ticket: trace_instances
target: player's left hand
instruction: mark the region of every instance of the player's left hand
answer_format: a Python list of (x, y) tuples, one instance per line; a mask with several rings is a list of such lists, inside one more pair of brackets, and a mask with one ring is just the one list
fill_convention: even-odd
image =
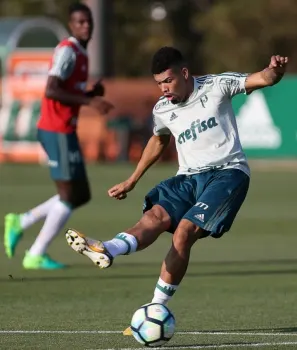
[(288, 57), (277, 55), (273, 56), (272, 55), (269, 66), (270, 69), (274, 69), (278, 71), (279, 72), (285, 72), (288, 61)]

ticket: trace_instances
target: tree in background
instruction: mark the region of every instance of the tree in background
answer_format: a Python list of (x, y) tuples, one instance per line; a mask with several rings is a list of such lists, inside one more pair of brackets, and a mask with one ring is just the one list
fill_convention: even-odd
[[(243, 71), (254, 71), (263, 68), (272, 54), (282, 54), (290, 57), (289, 72), (297, 72), (297, 0), (165, 0), (161, 1), (151, 0), (104, 0), (113, 2), (112, 34), (109, 39), (113, 42), (115, 76), (145, 76), (150, 75), (150, 63), (153, 53), (160, 47), (166, 45), (174, 45), (181, 49), (188, 59), (190, 67), (195, 74), (214, 73), (228, 70)], [(0, 0), (0, 16), (49, 15), (59, 19), (66, 25), (67, 17), (67, 9), (72, 0)]]
[(203, 59), (206, 71), (215, 73), (227, 70), (244, 71), (252, 72), (260, 69), (266, 66), (270, 56), (274, 54), (282, 54), (290, 57), (290, 64), (287, 71), (297, 72), (297, 0), (262, 0), (258, 1), (254, 0), (249, 1), (243, 0), (217, 0), (207, 13), (202, 16), (197, 16), (195, 23), (197, 28), (203, 32), (204, 39), (202, 45)]
[(215, 0), (189, 0), (185, 1), (175, 0), (164, 0), (164, 3), (168, 11), (168, 24), (170, 28), (170, 32), (174, 42), (174, 45), (181, 50), (187, 59), (191, 71), (196, 74), (202, 74), (205, 72), (203, 59), (201, 50), (204, 37), (202, 32), (199, 27), (195, 25), (195, 20), (198, 20), (204, 16), (210, 9)]
[[(180, 49), (188, 59), (189, 66), (195, 73), (199, 74), (204, 72), (204, 65), (201, 57), (201, 53), (200, 49), (203, 38), (199, 29), (195, 25), (195, 19), (198, 16), (203, 16), (209, 9), (214, 0), (167, 0), (159, 1), (151, 0), (133, 1), (133, 7), (131, 0), (114, 0), (114, 11), (115, 15), (114, 26), (115, 61), (115, 71), (120, 75), (130, 75), (149, 74), (150, 64), (151, 58), (154, 52), (162, 46), (174, 45)], [(162, 9), (164, 14), (162, 17)]]
[(129, 76), (150, 75), (150, 68), (151, 56), (160, 46), (173, 44), (173, 40), (169, 29), (169, 25), (167, 18), (163, 20), (152, 20), (152, 6), (154, 2), (150, 0), (133, 1), (129, 0), (114, 0), (114, 17), (113, 30), (115, 71), (116, 75), (125, 76)]
[(64, 22), (67, 20), (68, 8), (69, 5), (75, 1), (72, 0), (0, 0), (0, 17), (37, 16), (42, 16), (40, 15), (48, 16), (52, 16), (59, 19)]

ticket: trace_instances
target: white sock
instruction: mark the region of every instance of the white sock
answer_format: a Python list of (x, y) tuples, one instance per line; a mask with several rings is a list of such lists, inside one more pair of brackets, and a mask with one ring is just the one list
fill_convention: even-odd
[(43, 226), (33, 245), (28, 252), (32, 255), (42, 255), (45, 253), (48, 246), (54, 238), (59, 232), (62, 228), (68, 219), (71, 214), (72, 210), (70, 206), (59, 200), (54, 204), (52, 206), (47, 216)]
[(111, 240), (103, 242), (103, 243), (105, 247), (112, 256), (114, 257), (118, 255), (127, 255), (136, 251), (137, 249), (138, 244), (136, 239), (133, 235), (123, 232), (117, 235)]
[(21, 214), (21, 220), (20, 218), (22, 230), (23, 229), (24, 230), (28, 228), (40, 220), (46, 217), (49, 211), (53, 204), (57, 202), (59, 199), (59, 195), (55, 195), (43, 203), (23, 214)]
[(154, 296), (151, 303), (167, 304), (168, 302), (172, 297), (176, 291), (178, 287), (178, 285), (172, 285), (165, 282), (160, 278), (159, 279), (156, 285), (156, 287), (154, 292)]

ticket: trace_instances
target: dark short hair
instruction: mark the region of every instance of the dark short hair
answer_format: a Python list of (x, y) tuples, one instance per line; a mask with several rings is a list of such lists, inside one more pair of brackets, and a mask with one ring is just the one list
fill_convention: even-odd
[(163, 47), (157, 51), (153, 56), (151, 70), (152, 74), (159, 74), (175, 66), (180, 66), (185, 65), (185, 61), (183, 56), (181, 52), (175, 48), (171, 47)]
[(77, 2), (75, 3), (74, 3), (69, 6), (68, 13), (69, 17), (71, 17), (73, 13), (78, 12), (84, 12), (89, 14), (90, 15), (91, 15), (91, 11), (89, 7), (87, 5)]

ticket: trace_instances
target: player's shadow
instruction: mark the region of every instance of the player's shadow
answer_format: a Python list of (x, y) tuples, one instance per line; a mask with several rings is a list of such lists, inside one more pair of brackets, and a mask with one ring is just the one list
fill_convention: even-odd
[[(190, 267), (212, 267), (211, 271), (203, 271), (203, 269), (199, 269), (199, 272), (192, 272), (190, 269), (187, 274), (187, 278), (212, 277), (239, 277), (260, 276), (297, 274), (297, 268), (289, 267), (285, 268), (286, 265), (297, 265), (297, 259), (283, 259), (281, 260), (232, 261), (214, 262), (191, 262)], [(111, 272), (100, 272), (100, 280), (124, 279), (137, 280), (155, 279), (160, 267), (161, 262), (127, 262), (123, 262), (114, 266)], [(8, 273), (7, 276), (0, 277), (0, 283), (11, 282), (34, 282), (84, 280), (93, 280), (96, 275), (96, 270), (94, 273), (70, 275), (65, 274), (66, 270), (60, 273), (52, 272), (56, 275), (50, 275), (51, 271), (47, 275), (39, 276), (35, 276), (29, 273), (23, 276), (13, 276)], [(70, 266), (69, 270), (88, 270), (93, 267), (88, 264), (74, 264)], [(232, 267), (232, 269), (225, 270), (221, 270), (221, 266)], [(268, 268), (274, 265), (279, 265), (279, 268)], [(146, 270), (150, 269), (156, 269), (156, 272)], [(253, 268), (253, 266), (257, 267), (261, 266), (261, 269)], [(127, 269), (127, 267), (132, 267), (132, 269)], [(126, 272), (131, 270), (131, 274)]]
[[(187, 278), (212, 277), (231, 277), (229, 276), (238, 277), (260, 276), (277, 275), (284, 275), (297, 274), (297, 268), (292, 269), (270, 270), (249, 270), (227, 271), (215, 271), (205, 272), (201, 271), (197, 273), (191, 272), (187, 272)], [(32, 282), (69, 281), (90, 280), (94, 280), (95, 274), (89, 275), (79, 275), (71, 276), (67, 275), (43, 276), (15, 276), (9, 275), (5, 277), (0, 278), (0, 283), (11, 282)], [(119, 280), (123, 279), (138, 280), (152, 279), (156, 278), (156, 273), (147, 273), (143, 272), (138, 274), (126, 274), (120, 273), (100, 274), (100, 280), (112, 280), (116, 279)]]
[[(256, 265), (266, 266), (273, 265), (292, 265), (297, 264), (297, 259), (272, 259), (268, 260), (247, 260), (235, 261), (237, 260), (231, 261), (194, 261), (190, 263), (190, 266), (207, 266), (205, 267), (214, 266), (243, 266), (247, 265), (251, 266)], [(147, 267), (160, 266), (161, 262), (148, 262), (146, 261), (142, 262), (137, 261), (137, 263), (128, 261), (126, 262), (124, 261), (119, 264), (122, 266), (131, 267), (135, 268), (135, 266), (142, 267), (140, 266)], [(75, 265), (78, 266), (90, 266), (85, 264)]]

